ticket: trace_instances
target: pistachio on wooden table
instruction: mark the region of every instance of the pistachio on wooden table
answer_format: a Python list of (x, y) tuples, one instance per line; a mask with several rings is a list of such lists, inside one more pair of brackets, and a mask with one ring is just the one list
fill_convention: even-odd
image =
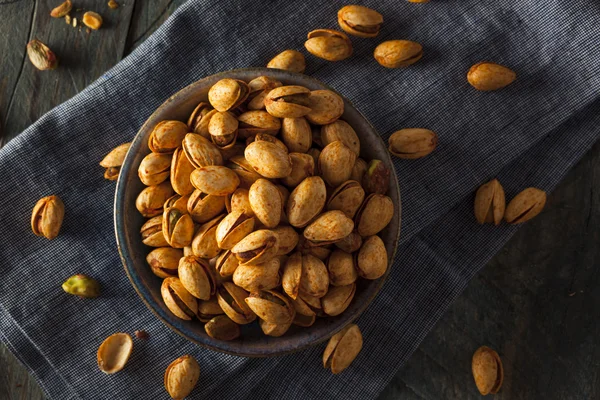
[(482, 395), (495, 394), (499, 391), (502, 385), (504, 376), (502, 362), (497, 352), (486, 346), (482, 346), (473, 354), (472, 361), (472, 372), (477, 388)]

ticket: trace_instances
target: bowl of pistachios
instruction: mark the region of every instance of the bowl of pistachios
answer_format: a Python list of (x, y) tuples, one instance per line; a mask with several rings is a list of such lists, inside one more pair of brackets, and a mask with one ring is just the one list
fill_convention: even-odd
[(115, 229), (118, 246), (126, 274), (143, 302), (166, 326), (191, 341), (214, 350), (241, 356), (260, 357), (286, 354), (325, 341), (357, 318), (375, 297), (389, 274), (400, 233), (401, 207), (397, 180), (386, 145), (365, 117), (342, 95), (315, 79), (299, 73), (269, 68), (250, 68), (222, 72), (197, 81), (170, 97), (148, 118), (135, 137), (120, 170), (115, 199)]

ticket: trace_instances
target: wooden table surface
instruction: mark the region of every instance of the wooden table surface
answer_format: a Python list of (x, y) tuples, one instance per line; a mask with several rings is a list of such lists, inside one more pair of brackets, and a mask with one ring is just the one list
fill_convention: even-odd
[[(382, 394), (380, 399), (471, 399), (480, 397), (472, 380), (470, 366), (473, 350), (487, 344), (497, 350), (503, 359), (505, 378), (502, 391), (495, 397), (501, 399), (600, 399), (600, 245), (600, 190), (596, 190), (600, 177), (600, 144), (597, 144), (550, 196), (545, 210), (539, 217), (525, 225), (481, 273), (477, 275)], [(85, 28), (68, 26), (64, 21), (49, 18), (49, 11), (61, 0), (0, 0), (0, 52), (2, 59), (0, 66), (0, 146), (18, 134), (47, 111), (73, 96), (129, 53), (161, 24), (184, 0), (117, 0), (121, 6), (118, 10), (108, 9), (107, 1), (77, 0), (76, 7), (84, 7), (101, 13), (105, 20), (102, 30), (88, 34)], [(0, 399), (44, 399), (43, 394), (35, 380), (4, 346), (0, 343)], [(54, 73), (41, 73), (33, 68), (26, 57), (25, 46), (31, 38), (37, 38), (49, 45), (59, 57), (62, 66)], [(74, 11), (73, 15), (80, 19), (84, 11)]]

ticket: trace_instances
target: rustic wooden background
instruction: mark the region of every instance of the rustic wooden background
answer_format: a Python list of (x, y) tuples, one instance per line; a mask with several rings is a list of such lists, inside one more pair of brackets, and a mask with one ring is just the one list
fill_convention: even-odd
[[(479, 397), (470, 373), (470, 360), (474, 349), (484, 344), (495, 348), (502, 357), (505, 370), (504, 387), (496, 397), (500, 399), (600, 399), (600, 246), (600, 193), (597, 184), (600, 180), (600, 143), (589, 152), (551, 196), (544, 212), (521, 229), (505, 247), (473, 281), (427, 337), (406, 366), (401, 370), (382, 394), (380, 399), (470, 399)], [(121, 6), (118, 10), (108, 9), (107, 0), (76, 0), (76, 7), (85, 7), (101, 13), (104, 18), (104, 28), (89, 35), (84, 28), (73, 28), (61, 20), (50, 19), (49, 12), (61, 0), (0, 0), (0, 55), (0, 147), (53, 107), (72, 97), (129, 53), (161, 24), (184, 0), (117, 0)], [(0, 399), (44, 399), (43, 394), (35, 381), (4, 345), (0, 343)], [(26, 58), (25, 45), (32, 38), (39, 38), (56, 52), (63, 67), (52, 73), (39, 73)], [(80, 19), (83, 11), (71, 13)]]

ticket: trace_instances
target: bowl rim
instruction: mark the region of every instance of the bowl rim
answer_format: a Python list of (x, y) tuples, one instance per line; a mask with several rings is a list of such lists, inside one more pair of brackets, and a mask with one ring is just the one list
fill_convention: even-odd
[(186, 95), (205, 85), (207, 81), (219, 78), (228, 78), (232, 74), (244, 72), (257, 73), (264, 76), (277, 71), (311, 81), (339, 95), (366, 123), (375, 134), (382, 147), (387, 148), (383, 139), (370, 121), (350, 100), (330, 86), (315, 78), (307, 75), (289, 71), (262, 67), (249, 67), (229, 70), (206, 76), (188, 85), (171, 95), (147, 117), (134, 136), (129, 149), (124, 159), (116, 185), (114, 200), (113, 218), (117, 247), (123, 268), (131, 284), (138, 296), (148, 309), (165, 325), (171, 330), (190, 342), (210, 350), (231, 355), (252, 358), (262, 358), (280, 356), (297, 352), (319, 344), (329, 339), (349, 324), (353, 323), (362, 315), (382, 289), (390, 273), (392, 265), (397, 253), (401, 231), (402, 211), (401, 195), (396, 172), (390, 154), (387, 152), (387, 159), (391, 172), (390, 178), (396, 182), (395, 188), (398, 201), (393, 210), (397, 212), (398, 228), (394, 236), (394, 244), (391, 255), (388, 259), (388, 267), (384, 275), (376, 280), (376, 286), (372, 293), (363, 304), (358, 307), (356, 312), (345, 324), (331, 330), (321, 337), (290, 349), (281, 350), (266, 354), (260, 353), (250, 353), (226, 350), (208, 342), (202, 342), (191, 337), (164, 318), (160, 314), (146, 297), (146, 288), (140, 288), (132, 275), (136, 272), (127, 265), (133, 262), (127, 249), (122, 205), (125, 194), (126, 180), (125, 176), (129, 175), (134, 153), (130, 153), (137, 143), (142, 141), (142, 131), (145, 131), (150, 120), (164, 109), (168, 107), (175, 98)]

